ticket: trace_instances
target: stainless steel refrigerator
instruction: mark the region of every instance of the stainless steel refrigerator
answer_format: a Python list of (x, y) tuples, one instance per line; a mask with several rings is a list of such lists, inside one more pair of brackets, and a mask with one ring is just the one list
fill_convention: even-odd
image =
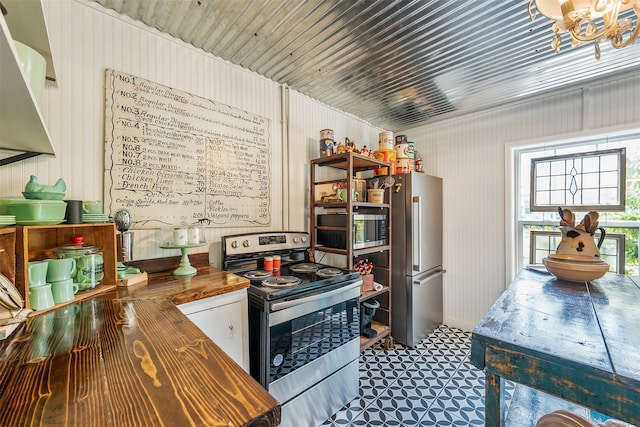
[(392, 336), (396, 341), (413, 348), (443, 321), (443, 285), (442, 246), (443, 241), (442, 226), (442, 179), (421, 173), (413, 173), (394, 175), (395, 184), (392, 188), (392, 210), (391, 214), (392, 232), (392, 284), (391, 288), (392, 310)]

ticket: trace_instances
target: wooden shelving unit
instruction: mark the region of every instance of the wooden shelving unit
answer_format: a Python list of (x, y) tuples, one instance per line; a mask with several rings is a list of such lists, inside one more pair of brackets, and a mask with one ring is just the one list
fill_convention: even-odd
[(16, 235), (16, 231), (15, 227), (5, 227), (0, 229), (0, 274), (4, 275), (8, 279), (13, 283), (15, 282), (16, 272), (16, 256), (15, 251)]
[[(361, 351), (384, 339), (386, 349), (393, 346), (393, 339), (391, 335), (391, 238), (391, 206), (390, 189), (386, 189), (384, 203), (372, 203), (356, 200), (352, 191), (354, 179), (366, 179), (366, 172), (386, 167), (390, 173), (390, 164), (354, 153), (349, 152), (311, 160), (311, 249), (315, 257), (319, 260), (318, 253), (338, 255), (345, 265), (339, 265), (334, 262), (328, 263), (352, 269), (359, 260), (369, 259), (374, 265), (372, 272), (376, 283), (382, 285), (382, 290), (363, 292), (360, 298), (360, 303), (374, 299), (381, 304), (376, 312), (371, 326), (378, 334), (372, 338), (361, 336)], [(353, 214), (385, 214), (387, 243), (378, 246), (354, 249), (353, 244)], [(347, 187), (347, 200), (339, 202), (333, 201), (326, 202), (321, 199), (322, 189), (331, 188), (333, 183), (341, 183)], [(318, 230), (331, 231), (344, 234), (345, 243), (344, 248), (318, 244)], [(345, 227), (318, 225), (318, 215), (326, 213), (338, 213), (347, 215)], [(324, 169), (327, 173), (321, 173), (319, 169)], [(327, 167), (336, 171), (326, 171)]]
[(56, 305), (54, 308), (90, 297), (113, 288), (117, 285), (117, 258), (115, 226), (113, 223), (91, 224), (24, 226), (15, 226), (15, 286), (25, 300), (25, 306), (29, 309), (28, 276), (28, 262), (41, 260), (52, 257), (51, 249), (64, 245), (69, 244), (71, 237), (75, 235), (83, 235), (87, 244), (101, 247), (104, 264), (104, 277), (100, 284), (94, 289), (78, 292), (74, 301), (68, 303)]

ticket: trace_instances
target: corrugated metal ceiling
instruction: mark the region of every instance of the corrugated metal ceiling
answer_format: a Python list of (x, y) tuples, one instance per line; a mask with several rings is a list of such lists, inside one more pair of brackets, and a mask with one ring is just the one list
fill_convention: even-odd
[(612, 49), (609, 44), (602, 44), (602, 59), (596, 61), (592, 44), (573, 50), (565, 38), (561, 54), (557, 55), (550, 49), (551, 21), (541, 16), (531, 23), (527, 10), (528, 0), (363, 0), (357, 1), (273, 0), (90, 0), (179, 38), (219, 57), (258, 73), (336, 108), (359, 117), (388, 130), (402, 130), (429, 122), (502, 104), (520, 98), (576, 86), (614, 74), (637, 70), (640, 63), (640, 45), (618, 50)]

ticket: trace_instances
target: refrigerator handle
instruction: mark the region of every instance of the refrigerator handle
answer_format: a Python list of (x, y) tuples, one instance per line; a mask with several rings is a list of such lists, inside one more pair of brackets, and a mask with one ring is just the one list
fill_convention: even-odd
[(413, 271), (422, 271), (422, 266), (420, 265), (421, 259), (421, 247), (422, 227), (421, 220), (422, 222), (421, 211), (421, 196), (413, 196), (412, 199), (412, 217), (414, 221), (414, 228), (412, 234), (412, 242), (413, 246), (412, 250), (413, 258), (412, 263), (413, 267)]
[(417, 285), (421, 285), (437, 277), (445, 274), (446, 270), (443, 269), (431, 274), (418, 280), (413, 280), (413, 284)]

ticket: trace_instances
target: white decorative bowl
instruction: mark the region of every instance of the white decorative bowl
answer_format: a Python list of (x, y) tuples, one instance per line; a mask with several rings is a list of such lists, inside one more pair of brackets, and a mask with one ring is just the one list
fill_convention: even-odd
[(542, 261), (548, 271), (560, 279), (576, 282), (583, 282), (595, 280), (604, 276), (609, 270), (609, 264), (603, 261), (595, 262), (572, 261), (562, 260), (556, 260), (549, 258), (544, 258)]
[(584, 255), (570, 254), (555, 254), (551, 254), (547, 257), (556, 261), (565, 261), (587, 263), (599, 263), (603, 262), (598, 255), (598, 257)]

